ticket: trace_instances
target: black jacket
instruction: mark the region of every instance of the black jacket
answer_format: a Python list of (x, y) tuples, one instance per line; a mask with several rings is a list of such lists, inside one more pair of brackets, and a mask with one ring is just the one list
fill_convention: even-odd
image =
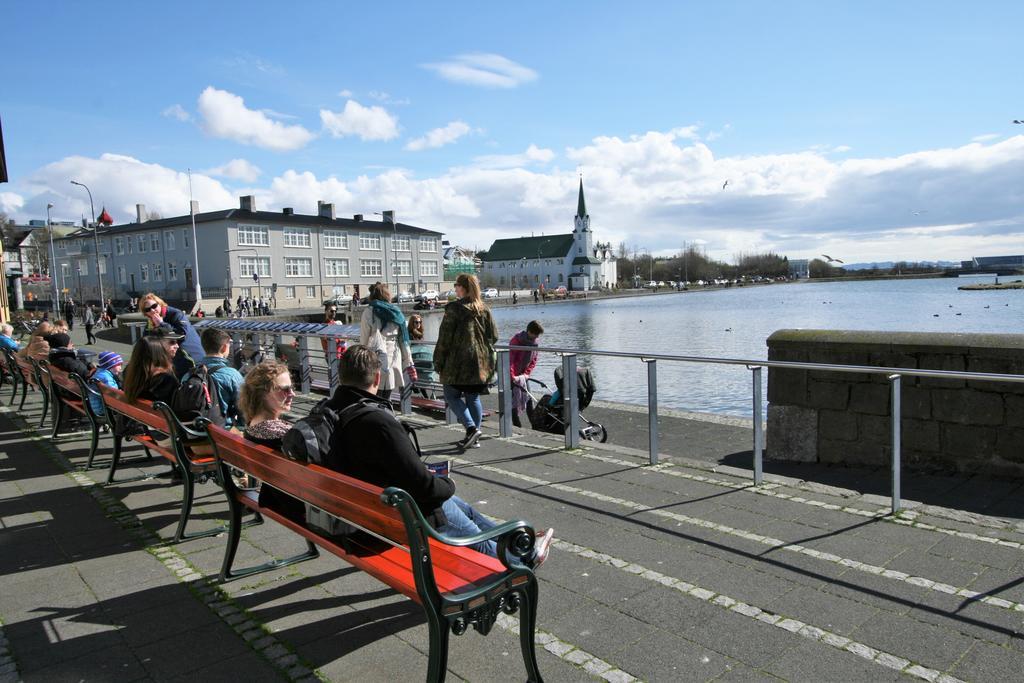
[[(336, 430), (331, 439), (330, 451), (324, 465), (331, 469), (381, 487), (396, 486), (408, 492), (416, 502), (429, 523), (436, 529), (447, 522), (440, 505), (455, 493), (455, 485), (449, 478), (436, 476), (426, 468), (398, 420), (388, 408), (384, 407), (355, 417), (343, 429)], [(374, 395), (354, 387), (342, 386), (336, 390), (329, 403), (330, 407), (338, 412), (362, 399), (368, 399), (382, 406), (388, 404)]]
[(84, 379), (88, 378), (89, 372), (88, 367), (85, 362), (79, 359), (75, 350), (66, 348), (55, 348), (50, 351), (48, 358), (49, 363), (54, 366), (69, 373), (75, 373)]

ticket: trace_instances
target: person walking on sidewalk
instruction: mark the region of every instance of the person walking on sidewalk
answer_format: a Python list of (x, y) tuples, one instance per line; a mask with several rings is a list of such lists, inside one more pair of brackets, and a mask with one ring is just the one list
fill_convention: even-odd
[(69, 331), (73, 331), (74, 319), (76, 311), (76, 307), (72, 298), (69, 296), (64, 305), (64, 318), (67, 323)]
[[(537, 364), (538, 356), (537, 351), (531, 351), (512, 349), (510, 353), (510, 368), (512, 384), (512, 421), (514, 426), (521, 427), (520, 413), (526, 410), (529, 393), (526, 384), (529, 376)], [(509, 343), (510, 346), (538, 346), (538, 340), (544, 331), (539, 321), (534, 320), (529, 323), (526, 329), (513, 336)]]
[(96, 338), (93, 331), (96, 321), (96, 316), (92, 306), (87, 304), (84, 306), (83, 319), (83, 323), (85, 327), (87, 338), (87, 345), (95, 344)]
[(483, 303), (479, 283), (474, 275), (463, 273), (456, 278), (455, 289), (457, 300), (446, 305), (434, 353), (434, 364), (440, 376), (446, 401), (465, 428), (466, 436), (456, 444), (462, 450), (478, 446), (481, 433), (482, 407), (479, 396), (488, 393), (488, 385), (496, 369), (496, 355), (494, 347), (498, 337), (497, 328), (490, 312)]

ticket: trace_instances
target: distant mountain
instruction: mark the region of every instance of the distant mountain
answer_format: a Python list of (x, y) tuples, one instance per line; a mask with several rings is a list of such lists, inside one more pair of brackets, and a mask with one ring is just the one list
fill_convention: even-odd
[[(897, 262), (887, 261), (882, 262), (844, 264), (842, 267), (847, 270), (860, 270), (876, 268), (883, 269), (893, 268)], [(960, 267), (960, 262), (942, 261), (925, 261), (915, 262), (907, 261), (910, 263), (915, 263), (921, 266), (931, 266), (945, 268)]]

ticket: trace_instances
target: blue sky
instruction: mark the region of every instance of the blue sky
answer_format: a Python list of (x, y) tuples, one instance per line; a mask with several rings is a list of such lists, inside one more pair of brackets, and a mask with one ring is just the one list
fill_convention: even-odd
[(1021, 3), (881, 2), (566, 3), (562, 4), (400, 3), (374, 6), (334, 3), (34, 3), (7, 3), (2, 14), (8, 50), (0, 99), (11, 184), (0, 188), (0, 209), (20, 219), (38, 218), (52, 201), (56, 218), (76, 218), (88, 207), (69, 177), (85, 181), (119, 221), (132, 219), (136, 201), (167, 216), (188, 210), (184, 169), (193, 169), (194, 191), (203, 209), (228, 208), (244, 193), (254, 193), (261, 208), (314, 212), (317, 198), (337, 203), (340, 214), (395, 208), (400, 220), (443, 230), (455, 242), (484, 248), (496, 237), (570, 230), (579, 171), (583, 174), (597, 238), (665, 254), (693, 241), (726, 260), (740, 252), (773, 249), (795, 257), (838, 252), (850, 260), (949, 258), (1021, 250), (1024, 243), (1024, 127), (1010, 123), (1024, 116), (1022, 93)]

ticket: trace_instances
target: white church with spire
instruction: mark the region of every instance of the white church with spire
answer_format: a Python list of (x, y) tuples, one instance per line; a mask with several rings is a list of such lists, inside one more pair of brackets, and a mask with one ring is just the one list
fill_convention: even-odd
[(595, 288), (612, 287), (617, 281), (617, 262), (610, 244), (595, 243), (585, 202), (582, 178), (579, 187), (578, 204), (572, 233), (503, 239), (496, 240), (482, 259), (481, 278), (483, 285), (501, 288), (536, 289), (541, 285), (550, 290), (562, 286), (574, 291), (584, 291)]

